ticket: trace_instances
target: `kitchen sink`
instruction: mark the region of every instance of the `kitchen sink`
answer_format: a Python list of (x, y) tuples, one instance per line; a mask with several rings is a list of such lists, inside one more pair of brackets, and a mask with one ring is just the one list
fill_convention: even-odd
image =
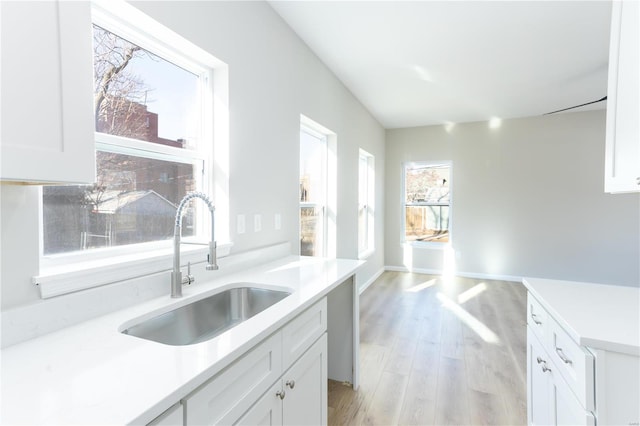
[(285, 298), (292, 293), (285, 291), (281, 291), (245, 286), (229, 289), (149, 319), (125, 329), (122, 333), (157, 342), (175, 346), (188, 345), (205, 341), (213, 338), (261, 312)]

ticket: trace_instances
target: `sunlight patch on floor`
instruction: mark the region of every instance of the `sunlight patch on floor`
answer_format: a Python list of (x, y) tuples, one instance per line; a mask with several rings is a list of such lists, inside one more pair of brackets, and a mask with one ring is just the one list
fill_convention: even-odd
[(434, 279), (432, 279), (419, 284), (417, 284), (404, 290), (406, 292), (416, 293), (425, 289), (433, 286), (437, 284), (437, 281)]
[(452, 300), (444, 294), (439, 292), (436, 296), (441, 302), (443, 307), (449, 310), (461, 320), (467, 326), (486, 342), (498, 345), (501, 343), (499, 338), (493, 331), (459, 305), (459, 304)]
[(487, 288), (486, 284), (483, 281), (462, 293), (458, 295), (457, 300), (459, 304), (463, 304), (469, 300), (477, 296), (486, 290)]

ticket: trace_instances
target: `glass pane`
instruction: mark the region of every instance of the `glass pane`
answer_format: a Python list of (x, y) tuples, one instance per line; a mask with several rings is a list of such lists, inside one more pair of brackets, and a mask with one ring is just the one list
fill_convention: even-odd
[(149, 52), (106, 30), (94, 25), (94, 108), (96, 131), (126, 137), (177, 147), (193, 148), (197, 144), (199, 124), (198, 89), (199, 77)]
[(367, 210), (364, 206), (360, 206), (358, 216), (358, 249), (360, 253), (368, 249), (368, 215)]
[(359, 176), (358, 180), (359, 188), (359, 192), (358, 196), (359, 200), (358, 221), (358, 249), (360, 253), (368, 249), (368, 214), (367, 210), (368, 198), (368, 172), (369, 174), (368, 165), (368, 157), (361, 155), (359, 158)]
[(300, 207), (300, 235), (301, 241), (300, 254), (304, 256), (322, 255), (321, 245), (321, 241), (318, 235), (321, 235), (322, 217), (322, 211), (320, 208), (313, 206), (306, 206), (304, 207)]
[(418, 202), (449, 203), (450, 166), (416, 166), (406, 168), (405, 185), (405, 203), (411, 203)]
[[(44, 186), (43, 194), (44, 254), (54, 254), (102, 247), (117, 246), (172, 238), (177, 205), (186, 193), (196, 189), (195, 173), (197, 169), (194, 165), (98, 151), (97, 155), (98, 175), (96, 184), (87, 186)], [(183, 218), (183, 236), (194, 235), (195, 210), (188, 207)]]
[(449, 242), (449, 206), (407, 206), (405, 216), (406, 230), (405, 241), (441, 242)]
[(326, 159), (326, 145), (325, 140), (314, 136), (301, 130), (300, 135), (300, 202), (310, 202), (322, 205), (325, 203), (325, 184), (324, 171)]

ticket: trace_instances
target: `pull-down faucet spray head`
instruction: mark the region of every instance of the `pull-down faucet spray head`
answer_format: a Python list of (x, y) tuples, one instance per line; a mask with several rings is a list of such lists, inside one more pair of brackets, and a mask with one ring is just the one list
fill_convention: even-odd
[[(211, 239), (208, 245), (209, 249), (209, 253), (207, 257), (207, 261), (206, 270), (210, 271), (219, 269), (217, 263), (217, 245), (215, 239), (215, 206), (209, 197), (205, 194), (201, 192), (190, 192), (180, 202), (176, 212), (174, 234), (174, 248), (173, 271), (171, 275), (171, 297), (177, 298), (182, 296), (182, 285), (185, 281), (182, 277), (182, 273), (180, 267), (180, 246), (182, 223), (182, 219), (183, 211), (190, 200), (195, 198), (199, 198), (205, 202), (211, 214)], [(188, 283), (192, 282), (191, 277), (185, 277)]]

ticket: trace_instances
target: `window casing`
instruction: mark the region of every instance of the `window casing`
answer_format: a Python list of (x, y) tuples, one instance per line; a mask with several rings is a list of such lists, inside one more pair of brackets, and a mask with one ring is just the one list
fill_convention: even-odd
[(358, 248), (359, 258), (366, 258), (374, 249), (375, 199), (375, 166), (374, 157), (366, 151), (360, 149), (359, 154), (359, 164), (358, 168), (359, 172), (358, 185)]
[(450, 220), (451, 214), (451, 184), (452, 168), (450, 162), (431, 163), (426, 162), (405, 163), (403, 170), (403, 192), (402, 209), (403, 227), (402, 242), (420, 245), (449, 243), (451, 226)]
[[(128, 4), (96, 0), (92, 4), (92, 19), (96, 30), (116, 36), (139, 49), (146, 58), (156, 64), (162, 62), (163, 69), (156, 68), (149, 74), (158, 74), (170, 82), (165, 86), (181, 88), (165, 98), (163, 113), (153, 112), (152, 89), (140, 97), (127, 97), (127, 93), (112, 91), (113, 106), (119, 102), (120, 107), (107, 107), (100, 116), (96, 113), (96, 152), (99, 180), (92, 186), (47, 187), (43, 189), (40, 275), (33, 278), (37, 284), (60, 280), (63, 275), (70, 282), (83, 275), (95, 274), (95, 269), (108, 268), (119, 258), (122, 266), (135, 260), (135, 275), (156, 272), (159, 264), (158, 256), (167, 257), (170, 252), (176, 206), (187, 192), (197, 190), (210, 194), (216, 205), (216, 238), (220, 247), (219, 256), (227, 253), (230, 246), (228, 227), (228, 68), (225, 64)], [(192, 240), (208, 240), (210, 222), (207, 210), (195, 202), (186, 212), (183, 221), (183, 235)], [(76, 210), (77, 226), (67, 241), (55, 242), (55, 220), (65, 220), (65, 211), (52, 209), (52, 200), (60, 203), (67, 202), (67, 209)], [(120, 131), (113, 125), (125, 122), (118, 113), (122, 105), (135, 122), (136, 132)], [(169, 123), (169, 119), (185, 109), (191, 113), (188, 117)], [(96, 35), (94, 31), (94, 71), (98, 60)], [(110, 282), (128, 278), (127, 273), (115, 273)], [(142, 258), (149, 258), (148, 267), (143, 266)], [(198, 250), (186, 246), (185, 252)], [(79, 289), (72, 286), (66, 292)]]

